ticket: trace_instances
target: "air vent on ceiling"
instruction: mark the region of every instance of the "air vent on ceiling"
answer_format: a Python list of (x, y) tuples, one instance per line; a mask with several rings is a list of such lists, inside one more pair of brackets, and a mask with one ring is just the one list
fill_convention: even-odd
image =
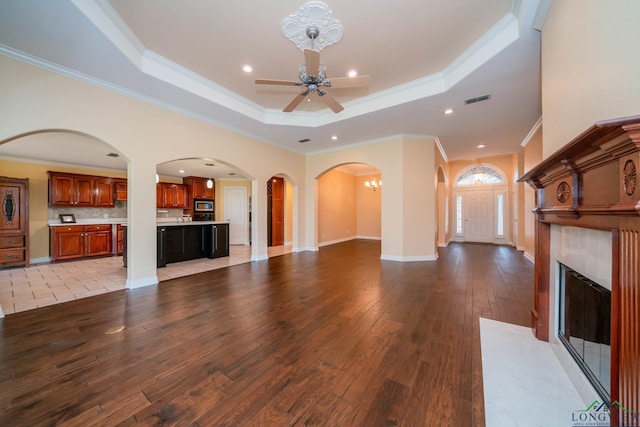
[(119, 154), (111, 152), (112, 153), (108, 153), (106, 156), (112, 157), (116, 158), (119, 157)]
[(490, 100), (491, 95), (484, 95), (476, 97), (467, 99), (466, 101), (465, 99), (465, 104), (470, 104), (488, 100), (489, 98)]
[(309, 138), (305, 138), (305, 139), (298, 140), (299, 143), (305, 143), (310, 141), (310, 139)]

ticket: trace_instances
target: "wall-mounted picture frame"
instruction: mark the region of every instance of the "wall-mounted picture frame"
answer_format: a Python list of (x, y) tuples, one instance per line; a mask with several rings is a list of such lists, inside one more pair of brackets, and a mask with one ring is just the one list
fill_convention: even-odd
[(76, 219), (74, 214), (59, 214), (59, 218), (61, 223), (76, 223)]

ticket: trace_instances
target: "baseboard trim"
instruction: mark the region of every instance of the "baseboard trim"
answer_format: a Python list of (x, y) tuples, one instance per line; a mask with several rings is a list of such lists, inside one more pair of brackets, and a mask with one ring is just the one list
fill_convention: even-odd
[(268, 254), (264, 254), (266, 255), (258, 255), (256, 256), (252, 255), (251, 259), (252, 263), (254, 261), (261, 261), (266, 260), (269, 258)]
[(319, 243), (319, 245), (320, 247), (327, 246), (352, 240), (356, 239), (356, 236), (349, 236), (351, 237), (342, 238), (330, 241)]
[(449, 242), (441, 243), (440, 242), (436, 245), (439, 247), (440, 247), (444, 248), (449, 246), (447, 245), (449, 245), (451, 241), (447, 241)]
[(381, 241), (381, 237), (373, 236), (365, 236), (359, 235), (354, 238), (358, 239), (373, 240)]
[(535, 260), (534, 256), (525, 251), (523, 254), (523, 256), (533, 264), (535, 265)]
[(148, 277), (148, 278), (133, 280), (126, 279), (126, 288), (129, 289), (134, 289), (152, 285), (156, 285), (160, 282), (159, 281), (157, 276)]
[(524, 251), (525, 249), (525, 247), (523, 246), (516, 246), (516, 250), (520, 251)]
[(48, 257), (41, 257), (39, 258), (34, 258), (30, 259), (30, 265), (44, 264), (48, 264), (51, 263), (51, 259)]
[(2, 307), (0, 304), (0, 318), (4, 318), (4, 316), (5, 318), (4, 313), (2, 309)]
[(382, 254), (380, 258), (382, 260), (394, 261), (399, 262), (404, 262), (427, 261), (434, 261), (438, 259), (438, 254), (433, 255), (421, 256), (409, 256), (405, 257), (392, 255), (386, 255)]

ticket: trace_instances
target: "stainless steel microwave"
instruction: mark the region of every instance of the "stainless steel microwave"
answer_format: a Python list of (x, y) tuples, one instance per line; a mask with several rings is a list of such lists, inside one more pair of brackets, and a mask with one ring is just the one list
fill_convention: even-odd
[(197, 212), (213, 212), (214, 210), (214, 201), (210, 200), (195, 200), (194, 203), (194, 211)]

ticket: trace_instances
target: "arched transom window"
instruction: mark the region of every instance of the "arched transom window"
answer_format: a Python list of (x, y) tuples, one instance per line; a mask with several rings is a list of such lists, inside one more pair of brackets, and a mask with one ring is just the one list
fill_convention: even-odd
[(505, 184), (505, 179), (503, 174), (496, 169), (490, 166), (478, 163), (469, 167), (459, 174), (455, 184), (457, 186), (470, 186), (476, 184)]

